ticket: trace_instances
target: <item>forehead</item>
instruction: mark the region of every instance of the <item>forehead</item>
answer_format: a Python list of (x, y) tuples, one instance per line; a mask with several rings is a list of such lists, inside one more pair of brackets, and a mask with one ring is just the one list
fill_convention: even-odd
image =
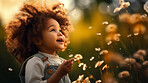
[(59, 26), (58, 20), (57, 22), (56, 20), (52, 18), (48, 18), (46, 22), (46, 25), (49, 26), (54, 25), (55, 26)]

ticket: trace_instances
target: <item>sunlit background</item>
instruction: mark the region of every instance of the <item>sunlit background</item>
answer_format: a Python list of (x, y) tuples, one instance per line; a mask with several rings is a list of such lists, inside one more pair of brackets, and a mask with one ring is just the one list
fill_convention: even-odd
[[(83, 80), (81, 79), (84, 83), (89, 83), (87, 77), (88, 77), (91, 83), (96, 83), (94, 82), (100, 83), (104, 80), (110, 80), (110, 82), (104, 81), (104, 83), (144, 83), (144, 81), (148, 81), (148, 62), (146, 64), (146, 69), (140, 71), (144, 72), (137, 71), (143, 68), (143, 62), (148, 60), (148, 56), (147, 52), (148, 48), (148, 31), (147, 33), (148, 25), (148, 16), (147, 18), (148, 10), (148, 4), (147, 0), (58, 0), (64, 4), (66, 9), (68, 9), (68, 14), (70, 17), (72, 25), (73, 23), (74, 31), (70, 35), (70, 39), (71, 43), (65, 51), (58, 54), (65, 59), (69, 59), (76, 56), (74, 55), (78, 55), (83, 56), (83, 58), (74, 62), (73, 70), (69, 74), (72, 81), (80, 81), (80, 78), (83, 77)], [(20, 65), (16, 62), (14, 58), (8, 53), (4, 42), (6, 36), (3, 29), (17, 11), (24, 1), (37, 1), (35, 0), (0, 0), (0, 62), (1, 60), (0, 67), (0, 77), (1, 83), (20, 83), (19, 76)], [(111, 60), (109, 56), (118, 60), (124, 61), (127, 58), (134, 58), (137, 64), (141, 65), (140, 69), (138, 69), (136, 64), (136, 68), (137, 74), (133, 73), (132, 69), (125, 68), (121, 63), (117, 61), (113, 64), (111, 64)], [(130, 76), (128, 78), (120, 80), (120, 74), (117, 74), (124, 70), (130, 72)], [(136, 59), (135, 55), (139, 49), (142, 49), (143, 56), (142, 61)], [(126, 9), (124, 5), (121, 10), (121, 4), (119, 4), (119, 1), (124, 1), (130, 3)], [(96, 65), (97, 61), (101, 61), (104, 63), (98, 63), (101, 65)], [(121, 58), (115, 58), (117, 54)], [(106, 65), (107, 65), (106, 69), (101, 69)], [(115, 11), (116, 8), (119, 8), (120, 10)], [(82, 65), (84, 67), (78, 67), (78, 65)], [(82, 76), (78, 79), (79, 75), (83, 75)], [(54, 0), (48, 0), (52, 2)], [(142, 74), (146, 72), (147, 74)], [(138, 77), (133, 77), (136, 76)]]

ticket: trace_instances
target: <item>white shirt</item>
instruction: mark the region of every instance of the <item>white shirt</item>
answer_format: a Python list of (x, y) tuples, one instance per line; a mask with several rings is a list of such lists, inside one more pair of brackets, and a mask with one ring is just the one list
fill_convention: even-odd
[[(34, 57), (29, 60), (28, 61), (26, 65), (25, 72), (25, 82), (28, 83), (47, 83), (47, 80), (44, 80), (43, 82), (42, 77), (44, 77), (44, 73), (45, 65), (41, 59), (37, 57)], [(48, 61), (50, 65), (56, 65), (57, 66), (63, 63), (64, 59), (63, 59), (57, 55), (53, 55), (41, 52), (38, 53), (41, 53), (48, 57), (47, 63)]]

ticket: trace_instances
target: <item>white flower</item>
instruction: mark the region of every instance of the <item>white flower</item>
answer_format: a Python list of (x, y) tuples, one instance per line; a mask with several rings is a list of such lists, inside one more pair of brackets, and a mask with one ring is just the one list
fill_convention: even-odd
[(122, 9), (119, 7), (118, 7), (114, 9), (114, 13), (118, 12)]

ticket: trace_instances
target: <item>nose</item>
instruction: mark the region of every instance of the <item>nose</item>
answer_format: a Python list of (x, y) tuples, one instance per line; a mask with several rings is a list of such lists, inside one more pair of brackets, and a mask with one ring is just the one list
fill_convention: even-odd
[(60, 36), (64, 35), (60, 32), (59, 31), (57, 35)]

